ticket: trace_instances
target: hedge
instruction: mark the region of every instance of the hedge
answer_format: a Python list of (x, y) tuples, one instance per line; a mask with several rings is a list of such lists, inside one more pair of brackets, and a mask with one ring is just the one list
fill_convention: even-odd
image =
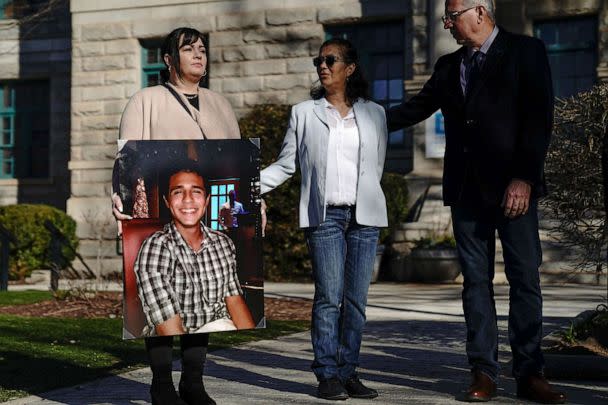
[[(51, 235), (44, 225), (46, 220), (51, 221), (63, 234), (75, 250), (79, 244), (76, 235), (76, 222), (63, 211), (47, 205), (19, 204), (0, 207), (0, 223), (17, 239), (17, 246), (11, 245), (9, 263), (9, 278), (22, 280), (30, 274), (32, 270), (51, 267), (49, 246), (51, 239)], [(69, 263), (74, 259), (74, 252), (70, 249), (64, 246), (62, 253), (65, 260)]]

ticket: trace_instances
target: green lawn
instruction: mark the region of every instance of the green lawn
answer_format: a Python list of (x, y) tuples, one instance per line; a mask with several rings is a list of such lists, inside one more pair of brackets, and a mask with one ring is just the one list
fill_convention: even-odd
[[(29, 318), (9, 315), (0, 315), (0, 402), (61, 387), (72, 385), (146, 365), (146, 357), (142, 339), (126, 341), (121, 340), (122, 326), (122, 319)], [(228, 347), (251, 341), (275, 338), (282, 335), (303, 331), (309, 329), (309, 321), (268, 321), (266, 329), (250, 331), (211, 334), (210, 350)], [(20, 300), (38, 300), (35, 294), (23, 294)]]
[(34, 303), (54, 298), (52, 292), (48, 291), (2, 291), (0, 294), (0, 306), (28, 304)]

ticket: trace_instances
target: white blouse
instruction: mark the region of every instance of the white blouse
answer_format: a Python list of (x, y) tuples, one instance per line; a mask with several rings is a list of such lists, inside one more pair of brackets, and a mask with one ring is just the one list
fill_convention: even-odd
[(338, 110), (325, 99), (327, 118), (329, 129), (328, 155), (326, 178), (326, 204), (331, 205), (355, 205), (358, 176), (359, 154), (359, 133), (353, 109), (349, 110), (346, 116), (342, 118)]

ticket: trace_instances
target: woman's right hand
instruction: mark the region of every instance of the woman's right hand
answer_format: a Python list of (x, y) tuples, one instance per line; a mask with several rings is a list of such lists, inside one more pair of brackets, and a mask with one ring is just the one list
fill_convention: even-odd
[(118, 231), (118, 236), (122, 235), (122, 225), (121, 220), (128, 220), (132, 219), (132, 216), (123, 214), (123, 205), (120, 197), (116, 192), (112, 196), (112, 211), (114, 216), (117, 221)]

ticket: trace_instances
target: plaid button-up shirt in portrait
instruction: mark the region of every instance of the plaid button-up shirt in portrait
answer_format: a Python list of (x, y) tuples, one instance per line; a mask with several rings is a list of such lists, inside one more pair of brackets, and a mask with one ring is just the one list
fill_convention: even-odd
[(145, 336), (155, 336), (155, 326), (179, 314), (187, 334), (208, 323), (215, 320), (229, 317), (224, 297), (242, 295), (236, 271), (235, 247), (232, 241), (225, 235), (201, 225), (205, 237), (198, 253), (192, 250), (171, 221), (162, 231), (157, 232), (145, 240), (141, 247), (135, 264), (138, 292), (147, 322), (143, 332)]

